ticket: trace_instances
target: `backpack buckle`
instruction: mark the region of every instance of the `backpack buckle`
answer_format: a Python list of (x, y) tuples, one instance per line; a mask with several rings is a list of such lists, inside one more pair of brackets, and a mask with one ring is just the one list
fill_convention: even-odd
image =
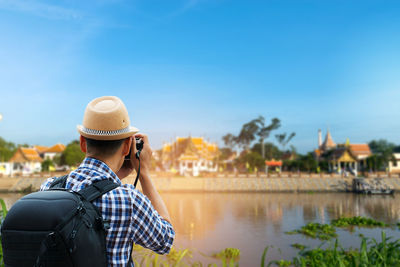
[(110, 229), (110, 220), (103, 220), (103, 226), (104, 230), (106, 230)]
[(56, 232), (51, 232), (47, 235), (46, 240), (46, 246), (49, 248), (56, 247), (58, 242), (58, 239), (55, 233)]

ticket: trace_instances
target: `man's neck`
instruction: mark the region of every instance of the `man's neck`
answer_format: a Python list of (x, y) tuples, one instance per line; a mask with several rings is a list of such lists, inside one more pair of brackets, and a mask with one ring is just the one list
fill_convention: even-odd
[(115, 173), (117, 173), (120, 168), (120, 163), (118, 159), (113, 157), (107, 158), (97, 156), (86, 154), (86, 157), (89, 157), (94, 158), (103, 162)]

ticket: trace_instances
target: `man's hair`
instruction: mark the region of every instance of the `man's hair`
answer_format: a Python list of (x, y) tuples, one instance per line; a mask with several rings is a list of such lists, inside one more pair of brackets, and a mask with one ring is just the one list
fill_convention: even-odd
[(126, 139), (114, 140), (96, 140), (88, 138), (85, 137), (86, 141), (87, 149), (87, 153), (94, 156), (109, 157), (115, 154), (117, 151), (121, 146)]

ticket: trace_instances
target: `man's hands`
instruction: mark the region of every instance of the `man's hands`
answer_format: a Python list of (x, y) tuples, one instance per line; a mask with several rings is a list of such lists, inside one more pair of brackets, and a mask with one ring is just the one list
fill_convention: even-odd
[(139, 179), (140, 181), (143, 194), (147, 196), (151, 202), (153, 206), (164, 220), (171, 222), (171, 220), (167, 209), (161, 197), (157, 191), (149, 175), (149, 171), (151, 166), (152, 152), (147, 135), (143, 134), (137, 134), (130, 140), (132, 141), (131, 148), (131, 155), (130, 160), (125, 160), (121, 168), (117, 173), (118, 177), (121, 179), (129, 175), (134, 169), (138, 170), (139, 165), (139, 161), (135, 155), (137, 151), (136, 146), (135, 137), (142, 139), (143, 143), (143, 148), (140, 154), (140, 175)]
[[(141, 173), (144, 174), (148, 174), (149, 171), (151, 167), (152, 151), (152, 150), (149, 144), (148, 136), (144, 134), (136, 134), (134, 138), (138, 138), (142, 139), (143, 143), (143, 148), (140, 154)], [(138, 170), (139, 165), (139, 161), (135, 156), (137, 151), (136, 148), (136, 142), (133, 142), (132, 146), (136, 149), (131, 151), (135, 151), (135, 153), (131, 153), (131, 161), (133, 162), (135, 170)]]
[(140, 154), (140, 160), (141, 168), (140, 173), (141, 171), (140, 180), (143, 176), (148, 177), (148, 173), (150, 169), (151, 165), (152, 151), (150, 147), (147, 135), (143, 134), (137, 134), (133, 137), (131, 137), (132, 142), (131, 143), (131, 155), (130, 160), (125, 160), (120, 170), (116, 173), (119, 178), (122, 179), (130, 175), (135, 168), (136, 172), (139, 166), (139, 161), (136, 157), (136, 151), (137, 153), (135, 137), (142, 139), (143, 143), (143, 148)]

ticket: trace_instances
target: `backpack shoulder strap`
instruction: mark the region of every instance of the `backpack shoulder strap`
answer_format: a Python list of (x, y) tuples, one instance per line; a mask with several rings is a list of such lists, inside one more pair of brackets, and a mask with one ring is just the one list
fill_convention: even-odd
[(110, 180), (100, 180), (102, 181), (97, 181), (92, 184), (89, 186), (79, 191), (78, 194), (80, 195), (88, 201), (90, 202), (96, 199), (102, 195), (118, 187), (119, 187), (119, 185)]
[(53, 182), (51, 184), (49, 189), (52, 189), (65, 188), (67, 179), (68, 178), (68, 174), (60, 177), (55, 178)]

